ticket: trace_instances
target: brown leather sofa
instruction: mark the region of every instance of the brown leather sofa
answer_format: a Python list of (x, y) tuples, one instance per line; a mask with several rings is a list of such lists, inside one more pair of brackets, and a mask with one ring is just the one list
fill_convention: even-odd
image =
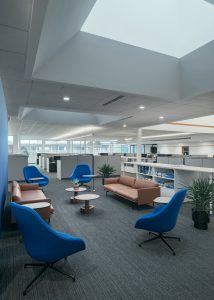
[[(51, 199), (47, 198), (41, 189), (40, 189), (38, 184), (19, 184), (18, 182), (14, 181), (12, 183), (12, 189), (11, 194), (12, 192), (12, 198), (11, 200), (16, 202), (17, 203), (22, 205), (25, 204), (35, 203), (42, 202), (46, 202), (51, 203)], [(54, 212), (53, 206), (50, 204), (51, 205), (46, 208), (41, 208), (36, 209), (36, 210), (40, 215), (43, 219), (47, 220), (51, 220), (50, 219), (51, 214)], [(13, 218), (11, 222), (14, 222)]]
[(109, 178), (105, 178), (104, 181), (104, 189), (106, 192), (106, 196), (108, 191), (110, 191), (124, 198), (129, 200), (138, 205), (149, 204), (153, 204), (153, 200), (158, 197), (160, 196), (160, 188), (158, 184), (152, 181), (138, 179), (128, 176), (119, 176), (121, 177)]

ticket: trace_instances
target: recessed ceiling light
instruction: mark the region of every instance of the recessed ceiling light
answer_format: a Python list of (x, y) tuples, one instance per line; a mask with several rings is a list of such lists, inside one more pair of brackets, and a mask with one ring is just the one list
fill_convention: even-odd
[(133, 140), (133, 138), (124, 138), (125, 141)]
[(161, 116), (158, 118), (163, 119), (164, 119), (164, 116)]
[(64, 97), (63, 98), (64, 101), (69, 101), (70, 99), (70, 97), (66, 96)]
[(124, 129), (126, 127), (128, 126), (125, 124), (123, 124)]
[(144, 106), (139, 106), (139, 110), (140, 108), (141, 110), (145, 108)]

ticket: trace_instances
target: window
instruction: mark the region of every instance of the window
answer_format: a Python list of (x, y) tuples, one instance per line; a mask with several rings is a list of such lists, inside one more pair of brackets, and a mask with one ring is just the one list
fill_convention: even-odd
[(46, 140), (45, 143), (45, 152), (50, 153), (66, 153), (67, 151), (67, 141), (65, 140), (58, 141), (50, 140)]
[(33, 156), (37, 153), (42, 151), (42, 140), (33, 140), (25, 139), (21, 139), (20, 142), (20, 152), (24, 154)]

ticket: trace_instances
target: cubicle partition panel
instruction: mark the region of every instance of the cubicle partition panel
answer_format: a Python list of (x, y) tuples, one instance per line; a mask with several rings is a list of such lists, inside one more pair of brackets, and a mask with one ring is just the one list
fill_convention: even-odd
[(115, 175), (120, 175), (121, 171), (121, 157), (119, 156), (112, 156), (114, 155), (106, 156), (95, 156), (88, 154), (90, 155), (77, 155), (61, 156), (59, 161), (58, 159), (57, 162), (57, 178), (61, 180), (61, 179), (65, 179), (70, 177), (70, 176), (77, 164), (87, 164), (89, 165), (91, 169), (93, 174), (98, 175), (99, 175), (99, 167), (100, 167), (104, 164), (109, 164), (114, 167), (116, 171)]
[(77, 155), (77, 163), (80, 164), (85, 164), (89, 165), (89, 166), (92, 171), (93, 174), (93, 155)]
[(0, 80), (0, 142), (0, 193), (0, 232), (3, 225), (4, 206), (7, 193), (8, 168), (8, 130), (7, 123), (8, 125), (7, 112), (2, 86)]

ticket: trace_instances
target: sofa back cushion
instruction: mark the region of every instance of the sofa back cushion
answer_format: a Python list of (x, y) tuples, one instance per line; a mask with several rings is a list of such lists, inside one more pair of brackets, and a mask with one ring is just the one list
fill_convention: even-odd
[(119, 183), (127, 186), (134, 187), (135, 181), (136, 179), (134, 177), (128, 176), (120, 176), (119, 181)]
[(136, 179), (134, 186), (134, 188), (138, 189), (143, 188), (148, 188), (157, 187), (159, 186), (158, 183), (156, 183), (153, 181), (146, 180)]
[(21, 193), (20, 184), (19, 186), (18, 182), (14, 181), (12, 183), (12, 201), (20, 201), (21, 199)]

